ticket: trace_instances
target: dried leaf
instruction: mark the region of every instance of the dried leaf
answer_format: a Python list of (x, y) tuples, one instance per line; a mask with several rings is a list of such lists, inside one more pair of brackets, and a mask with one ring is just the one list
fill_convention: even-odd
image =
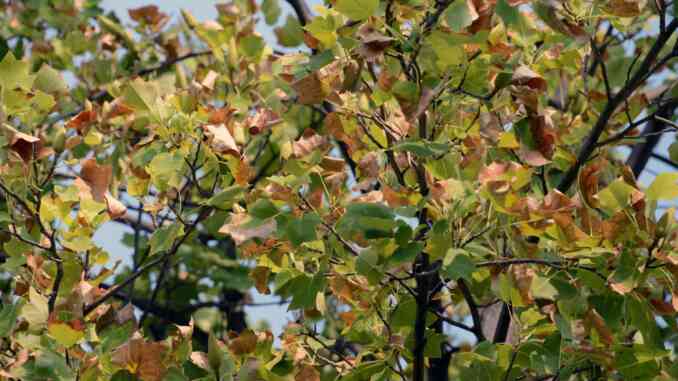
[(223, 123), (218, 125), (205, 125), (204, 128), (207, 134), (210, 138), (210, 146), (217, 152), (223, 154), (227, 154), (240, 157), (240, 150), (229, 130)]
[(253, 331), (248, 329), (241, 333), (238, 337), (230, 341), (229, 346), (230, 350), (236, 355), (243, 355), (254, 352), (257, 342), (257, 337)]
[(328, 142), (326, 137), (321, 136), (314, 133), (308, 136), (303, 136), (298, 140), (293, 143), (293, 156), (299, 158), (308, 155), (316, 149), (324, 145)]
[(545, 92), (548, 86), (547, 82), (538, 74), (533, 71), (527, 66), (521, 66), (514, 71), (512, 79), (512, 84), (519, 86), (525, 86), (533, 90), (540, 92)]
[(235, 213), (231, 215), (230, 222), (224, 225), (219, 229), (219, 233), (230, 235), (236, 244), (236, 245), (240, 245), (244, 242), (253, 238), (268, 238), (277, 228), (276, 220), (269, 220), (264, 223), (253, 226), (248, 226), (248, 222), (251, 222), (248, 215), (244, 213)]

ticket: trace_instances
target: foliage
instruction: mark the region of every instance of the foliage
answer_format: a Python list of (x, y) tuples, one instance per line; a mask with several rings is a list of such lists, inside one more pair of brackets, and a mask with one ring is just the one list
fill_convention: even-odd
[[(185, 11), (174, 20), (154, 5), (129, 10), (130, 25), (98, 7), (98, 0), (0, 1), (0, 235), (2, 304), (0, 310), (0, 378), (28, 380), (448, 380), (676, 380), (678, 242), (674, 209), (657, 209), (678, 196), (678, 174), (662, 172), (647, 189), (636, 181), (660, 135), (673, 130), (676, 101), (674, 58), (678, 55), (676, 5), (662, 0), (551, 1), (545, 0), (330, 0), (312, 10), (300, 0), (239, 0), (215, 6), (215, 20), (201, 22)], [(253, 326), (244, 311), (254, 292), (275, 295), (296, 318), (277, 339), (265, 325)], [(123, 242), (133, 254), (122, 264), (114, 262), (93, 236), (115, 223), (128, 227)], [(269, 39), (255, 31), (260, 19), (274, 31)], [(632, 147), (628, 163), (620, 158), (618, 146)]]

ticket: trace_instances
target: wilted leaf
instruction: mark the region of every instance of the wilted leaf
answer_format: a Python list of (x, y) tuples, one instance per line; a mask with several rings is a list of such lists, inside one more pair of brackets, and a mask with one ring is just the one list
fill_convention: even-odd
[(240, 151), (228, 128), (223, 124), (218, 125), (205, 125), (204, 128), (207, 134), (210, 138), (210, 145), (217, 153), (232, 155), (238, 157), (240, 156)]

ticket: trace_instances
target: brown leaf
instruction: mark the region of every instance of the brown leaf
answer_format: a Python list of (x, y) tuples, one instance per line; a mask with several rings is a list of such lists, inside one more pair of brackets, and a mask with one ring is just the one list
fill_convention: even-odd
[(200, 84), (205, 88), (211, 91), (214, 90), (214, 86), (216, 81), (218, 77), (218, 74), (214, 71), (210, 70), (205, 76), (201, 82)]
[(218, 125), (205, 125), (204, 128), (206, 133), (210, 138), (210, 146), (217, 152), (223, 154), (229, 154), (240, 158), (240, 150), (229, 130), (223, 123)]
[(66, 123), (66, 128), (75, 128), (78, 132), (82, 134), (87, 127), (94, 123), (97, 119), (97, 115), (96, 111), (90, 108), (82, 111), (72, 118)]
[(255, 286), (258, 292), (265, 295), (270, 294), (270, 289), (268, 286), (269, 277), (270, 273), (270, 267), (256, 266), (250, 273), (250, 277), (254, 280)]
[(521, 66), (514, 71), (512, 79), (512, 84), (520, 86), (526, 86), (531, 89), (540, 92), (546, 91), (548, 86), (546, 81), (538, 74), (533, 71), (527, 66)]
[(271, 110), (266, 108), (262, 108), (257, 110), (257, 111), (254, 115), (247, 118), (246, 123), (249, 129), (250, 134), (254, 135), (258, 134), (267, 129), (278, 123), (282, 122), (282, 120), (276, 113)]
[(358, 37), (360, 38), (361, 44), (356, 51), (368, 61), (373, 61), (382, 56), (383, 52), (391, 45), (394, 39), (381, 33), (368, 24), (364, 24), (357, 33)]
[(163, 24), (168, 21), (168, 17), (166, 13), (159, 12), (158, 7), (154, 5), (150, 5), (127, 10), (131, 19), (138, 22), (143, 22), (149, 25), (156, 26), (162, 23)]
[(112, 181), (112, 166), (108, 164), (104, 165), (99, 165), (95, 159), (91, 158), (82, 162), (80, 177), (75, 179), (74, 184), (79, 190), (81, 198), (90, 198), (96, 201), (106, 203), (108, 214), (113, 219), (119, 218), (125, 215), (127, 211), (126, 206), (121, 202), (111, 195), (108, 189)]
[(161, 381), (166, 370), (163, 364), (163, 356), (167, 348), (163, 342), (149, 342), (144, 339), (137, 333), (127, 342), (114, 350), (111, 356), (111, 361), (115, 364), (129, 370), (143, 380), (154, 381)]
[(320, 374), (313, 366), (307, 365), (303, 365), (295, 375), (295, 381), (320, 381)]
[(305, 156), (309, 154), (318, 148), (325, 145), (328, 141), (326, 137), (313, 133), (307, 136), (303, 136), (292, 144), (293, 152), (293, 156), (297, 158)]
[(292, 83), (292, 86), (297, 93), (298, 97), (298, 103), (305, 105), (321, 104), (330, 93), (331, 89), (328, 83), (322, 80), (318, 72), (314, 72)]
[(124, 100), (121, 98), (116, 98), (113, 102), (109, 104), (107, 109), (106, 107), (102, 119), (106, 121), (115, 117), (128, 115), (133, 113), (133, 109), (124, 103)]
[(579, 177), (579, 188), (582, 193), (585, 203), (594, 208), (599, 206), (599, 200), (594, 196), (598, 193), (599, 183), (598, 174), (605, 164), (604, 160), (598, 160), (585, 166), (581, 171)]
[(276, 220), (271, 220), (257, 226), (251, 227), (246, 225), (250, 220), (248, 215), (245, 213), (233, 213), (231, 216), (230, 222), (224, 225), (219, 229), (219, 233), (230, 235), (236, 244), (236, 245), (240, 245), (244, 242), (253, 238), (268, 238), (277, 228)]
[(208, 120), (209, 124), (217, 125), (221, 124), (225, 124), (237, 110), (233, 107), (225, 106), (221, 108), (216, 108), (209, 106), (207, 110), (208, 112)]
[(230, 350), (236, 355), (243, 355), (254, 352), (257, 342), (257, 337), (253, 331), (248, 329), (241, 333), (238, 337), (230, 341), (229, 346)]
[(39, 138), (17, 131), (12, 131), (12, 136), (10, 139), (10, 149), (18, 154), (25, 163), (31, 162), (34, 158), (39, 158), (42, 145)]
[(607, 345), (611, 345), (614, 341), (614, 336), (611, 330), (607, 326), (602, 318), (594, 309), (590, 309), (587, 313), (587, 319), (598, 332), (602, 341)]
[(543, 166), (550, 163), (551, 161), (544, 157), (544, 156), (540, 151), (536, 150), (520, 149), (517, 153), (521, 160), (527, 164), (531, 166), (536, 167)]
[(206, 370), (210, 370), (211, 368), (210, 366), (208, 357), (206, 353), (202, 352), (195, 351), (190, 354), (190, 358), (191, 362), (201, 368)]
[(634, 17), (639, 16), (641, 12), (647, 1), (635, 0), (609, 0), (604, 8), (607, 12), (613, 15), (621, 17)]
[(98, 197), (94, 198), (102, 199), (107, 190), (112, 179), (112, 165), (99, 165), (96, 161), (96, 159), (91, 158), (82, 162), (80, 174), (81, 178), (92, 188), (92, 192)]

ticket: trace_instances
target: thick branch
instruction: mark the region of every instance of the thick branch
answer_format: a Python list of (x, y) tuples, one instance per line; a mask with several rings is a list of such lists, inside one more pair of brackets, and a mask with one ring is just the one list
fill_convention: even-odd
[[(650, 158), (655, 147), (659, 142), (661, 138), (661, 134), (659, 132), (664, 131), (667, 127), (665, 123), (654, 117), (643, 130), (642, 135), (648, 135), (645, 141), (634, 146), (626, 164), (630, 166), (633, 172), (636, 177), (640, 176)], [(656, 115), (666, 119), (670, 119), (673, 115), (676, 105), (672, 104), (670, 109), (662, 110)]]

